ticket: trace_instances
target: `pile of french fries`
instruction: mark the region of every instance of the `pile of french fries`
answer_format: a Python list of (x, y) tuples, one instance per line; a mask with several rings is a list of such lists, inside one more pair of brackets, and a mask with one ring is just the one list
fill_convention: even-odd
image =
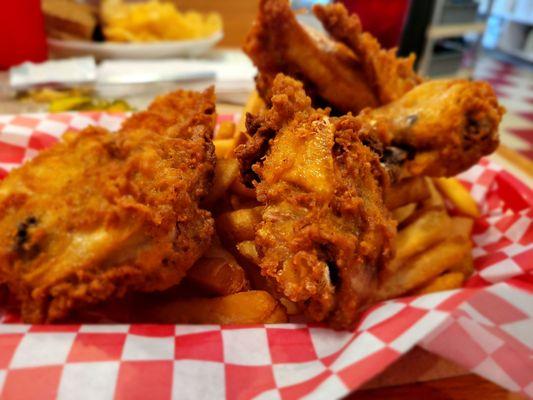
[[(254, 244), (255, 230), (261, 221), (262, 207), (256, 200), (255, 191), (245, 186), (241, 181), (238, 164), (232, 149), (247, 140), (244, 119), (247, 112), (257, 113), (265, 106), (257, 94), (253, 93), (243, 111), (243, 118), (238, 124), (223, 122), (219, 125), (214, 141), (217, 158), (214, 185), (206, 203), (213, 213), (216, 223), (217, 237), (210, 249), (188, 272), (184, 281), (168, 296), (158, 300), (143, 301), (136, 309), (137, 316), (150, 322), (169, 323), (263, 324), (288, 322), (288, 316), (301, 313), (297, 305), (284, 298), (280, 299), (260, 272), (260, 259)], [(396, 257), (381, 271), (380, 286), (373, 300), (380, 301), (404, 295), (423, 294), (460, 287), (473, 271), (471, 234), (474, 220), (479, 214), (477, 206), (467, 190), (455, 178), (439, 178), (415, 177), (398, 182), (386, 192), (386, 203), (398, 225), (398, 234), (396, 240)], [(454, 215), (449, 214), (447, 202), (453, 205)]]

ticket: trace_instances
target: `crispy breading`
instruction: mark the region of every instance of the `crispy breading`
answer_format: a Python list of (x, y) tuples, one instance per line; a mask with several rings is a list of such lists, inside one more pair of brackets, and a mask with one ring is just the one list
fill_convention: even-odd
[(248, 183), (252, 182), (256, 185), (257, 200), (265, 206), (255, 236), (255, 244), (260, 257), (261, 273), (273, 281), (282, 295), (302, 306), (309, 318), (318, 321), (328, 320), (333, 326), (343, 328), (352, 326), (360, 309), (364, 306), (376, 284), (377, 270), (391, 255), (391, 242), (395, 232), (395, 226), (383, 201), (383, 189), (388, 183), (387, 175), (375, 153), (361, 143), (358, 133), (361, 124), (352, 116), (330, 117), (329, 110), (314, 109), (300, 82), (280, 74), (274, 80), (272, 88), (271, 108), (264, 113), (248, 121), (248, 132), (252, 137), (250, 142), (239, 147), (236, 151)]
[(165, 289), (179, 282), (186, 272), (209, 246), (215, 228), (210, 213), (199, 206), (199, 202), (208, 192), (215, 164), (214, 149), (211, 141), (216, 120), (213, 88), (201, 93), (179, 91), (156, 99), (147, 111), (136, 114), (129, 118), (118, 133), (112, 134), (101, 128), (89, 127), (78, 133), (67, 133), (60, 142), (9, 174), (0, 185), (0, 281), (5, 280), (20, 302), (24, 321), (34, 323), (55, 321), (65, 318), (73, 309), (123, 295), (129, 291), (155, 291)]
[(380, 131), (379, 137), (385, 152), (383, 160), (392, 170), (398, 179), (408, 176), (418, 175), (441, 176), (453, 176), (467, 169), (478, 162), (480, 158), (493, 152), (499, 144), (498, 129), (504, 110), (498, 103), (497, 98), (489, 83), (472, 81), (460, 79), (428, 81), (418, 86), (397, 100), (379, 108), (365, 110), (357, 117), (369, 131)]

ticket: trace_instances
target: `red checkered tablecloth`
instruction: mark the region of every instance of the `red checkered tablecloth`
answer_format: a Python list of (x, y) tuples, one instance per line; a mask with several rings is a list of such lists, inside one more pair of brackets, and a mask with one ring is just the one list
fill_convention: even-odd
[[(461, 179), (481, 205), (483, 216), (476, 221), (473, 239), (476, 272), (463, 289), (395, 300), (378, 304), (366, 312), (357, 328), (352, 332), (337, 332), (317, 324), (295, 324), (246, 326), (184, 325), (26, 325), (18, 323), (16, 317), (5, 314), (0, 317), (0, 399), (171, 399), (261, 398), (265, 399), (334, 398), (345, 395), (376, 375), (417, 344), (511, 390), (533, 397), (533, 193), (528, 187), (487, 159), (482, 161), (462, 175)], [(49, 114), (0, 116), (0, 177), (57, 140), (63, 132), (95, 124), (116, 130), (124, 116), (102, 113)]]

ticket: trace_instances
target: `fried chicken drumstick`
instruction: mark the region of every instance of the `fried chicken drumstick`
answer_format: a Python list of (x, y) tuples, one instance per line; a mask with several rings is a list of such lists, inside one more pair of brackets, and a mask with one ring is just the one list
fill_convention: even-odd
[(404, 59), (395, 58), (395, 50), (382, 50), (376, 39), (369, 34), (362, 32), (361, 23), (356, 15), (349, 16), (343, 5), (315, 6), (314, 11), (332, 38), (300, 24), (292, 11), (288, 0), (260, 0), (258, 17), (246, 39), (244, 49), (258, 69), (257, 87), (265, 102), (270, 100), (272, 82), (277, 73), (284, 73), (302, 81), (308, 94), (318, 106), (327, 105), (340, 113), (352, 112), (357, 113), (366, 107), (375, 107), (397, 99), (421, 81), (412, 68), (414, 56)]
[(476, 164), (482, 156), (492, 153), (499, 145), (498, 128), (504, 110), (499, 104), (492, 88), (488, 83), (457, 79), (428, 81), (416, 87), (397, 100), (379, 108), (365, 110), (357, 116), (367, 132), (371, 132), (381, 143), (382, 160), (391, 171), (396, 179), (417, 175), (438, 176), (453, 176)]
[(388, 176), (375, 153), (361, 142), (358, 133), (361, 124), (353, 116), (329, 117), (329, 110), (314, 109), (300, 82), (280, 74), (273, 80), (271, 108), (258, 116), (248, 116), (247, 127), (252, 140), (236, 149), (246, 182), (255, 184), (258, 201), (265, 206), (255, 236), (255, 245), (261, 260), (260, 265), (262, 274), (272, 280), (282, 295), (302, 306), (308, 317), (316, 321), (329, 321), (334, 327), (343, 328), (352, 326), (359, 311), (375, 288), (378, 269), (391, 255), (390, 245), (395, 233), (395, 227), (383, 202), (383, 191), (388, 182)]
[(214, 91), (210, 89), (202, 93), (179, 91), (156, 99), (147, 111), (138, 113), (129, 118), (118, 133), (112, 134), (101, 128), (89, 127), (79, 133), (66, 134), (62, 141), (11, 173), (0, 185), (0, 282), (5, 282), (20, 302), (23, 320), (32, 323), (57, 321), (66, 317), (73, 309), (123, 295), (129, 291), (153, 291), (166, 289), (180, 281), (185, 273), (209, 246), (214, 229), (210, 213), (200, 207), (199, 203), (209, 190), (215, 163), (214, 148), (211, 141), (215, 123)]

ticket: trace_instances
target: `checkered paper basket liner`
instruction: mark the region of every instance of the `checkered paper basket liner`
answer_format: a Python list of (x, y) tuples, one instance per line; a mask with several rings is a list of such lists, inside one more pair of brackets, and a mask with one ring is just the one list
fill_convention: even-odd
[[(249, 326), (173, 325), (22, 325), (11, 315), (0, 315), (0, 399), (80, 399), (133, 398), (168, 399), (261, 398), (265, 399), (332, 398), (344, 396), (375, 376), (417, 344), (509, 389), (533, 397), (533, 195), (529, 188), (495, 164), (484, 159), (460, 177), (482, 207), (483, 216), (476, 221), (473, 239), (476, 273), (462, 289), (394, 300), (378, 304), (366, 312), (357, 328), (352, 332), (337, 332), (318, 324), (294, 324)], [(90, 124), (118, 129), (124, 115), (97, 113), (35, 114), (0, 117), (0, 177), (54, 142), (67, 130), (78, 130)], [(225, 115), (218, 120), (231, 120), (235, 116)]]

